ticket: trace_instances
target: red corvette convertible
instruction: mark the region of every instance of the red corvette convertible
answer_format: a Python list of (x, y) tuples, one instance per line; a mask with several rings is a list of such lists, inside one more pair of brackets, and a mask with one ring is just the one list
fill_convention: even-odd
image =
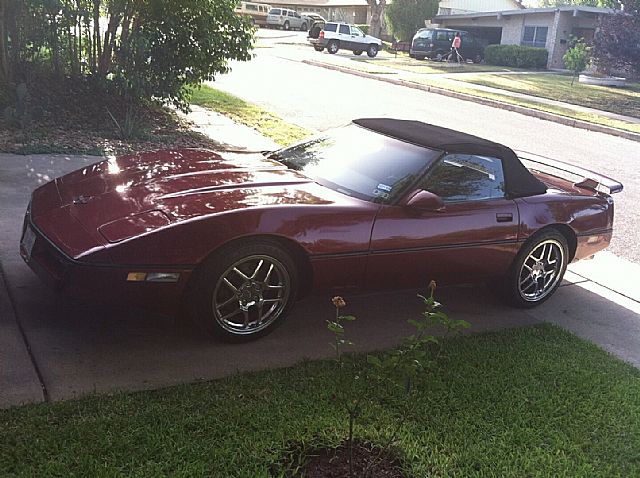
[(613, 203), (610, 194), (622, 190), (620, 182), (561, 163), (515, 153), (509, 148), (477, 137), (415, 121), (387, 119), (359, 119), (349, 125), (285, 149), (269, 153), (233, 154), (199, 150), (162, 151), (111, 158), (54, 180), (34, 191), (26, 214), (20, 249), (23, 258), (41, 278), (74, 297), (135, 302), (168, 311), (186, 302), (203, 329), (224, 339), (240, 340), (258, 337), (278, 325), (296, 299), (309, 291), (419, 287), (434, 279), (441, 283), (497, 282), (516, 306), (532, 307), (548, 299), (558, 287), (569, 262), (585, 258), (607, 247), (612, 237)]

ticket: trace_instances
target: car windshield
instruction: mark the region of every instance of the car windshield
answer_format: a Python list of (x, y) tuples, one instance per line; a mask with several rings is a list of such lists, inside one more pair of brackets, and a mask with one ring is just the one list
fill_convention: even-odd
[(276, 160), (314, 180), (318, 183), (347, 195), (369, 201), (388, 204), (397, 198), (409, 185), (413, 183), (430, 164), (441, 155), (440, 151), (432, 150), (376, 133), (355, 125), (350, 125), (329, 132), (305, 142), (272, 153), (269, 157)]

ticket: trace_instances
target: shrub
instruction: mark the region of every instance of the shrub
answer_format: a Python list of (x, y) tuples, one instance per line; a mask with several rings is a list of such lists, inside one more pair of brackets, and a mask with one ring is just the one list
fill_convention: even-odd
[(538, 48), (516, 45), (488, 45), (485, 50), (485, 63), (500, 66), (542, 69), (546, 68), (548, 57), (548, 53), (546, 49), (542, 48)]
[(563, 57), (563, 60), (566, 68), (570, 69), (573, 73), (571, 85), (572, 87), (575, 79), (581, 72), (585, 70), (588, 65), (590, 57), (589, 49), (586, 45), (583, 40), (578, 39), (573, 42), (573, 46), (567, 51)]

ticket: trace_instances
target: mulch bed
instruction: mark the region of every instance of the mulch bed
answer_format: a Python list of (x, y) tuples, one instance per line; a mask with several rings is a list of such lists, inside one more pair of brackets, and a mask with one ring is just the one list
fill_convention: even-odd
[(130, 152), (177, 147), (192, 147), (217, 148), (219, 144), (204, 135), (191, 131), (189, 123), (171, 109), (152, 105), (136, 105), (135, 110), (136, 133), (129, 138), (123, 137), (109, 113), (113, 115), (120, 124), (124, 123), (130, 103), (81, 79), (66, 78), (60, 79), (42, 78), (33, 83), (39, 86), (29, 88), (27, 121), (22, 125), (17, 122), (9, 123), (0, 115), (0, 152), (23, 154), (48, 153), (121, 154)]
[[(408, 474), (403, 471), (401, 461), (390, 452), (370, 443), (362, 442), (355, 442), (353, 452), (353, 478), (409, 478)], [(287, 473), (284, 475), (290, 477), (321, 478), (349, 478), (349, 453), (347, 445), (344, 443), (336, 448), (324, 448), (312, 450), (296, 460), (305, 463), (301, 467), (292, 472)]]

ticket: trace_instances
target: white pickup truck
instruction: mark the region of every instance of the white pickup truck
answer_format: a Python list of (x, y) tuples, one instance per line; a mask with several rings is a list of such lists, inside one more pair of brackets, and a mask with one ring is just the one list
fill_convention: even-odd
[(366, 51), (369, 57), (375, 57), (381, 48), (382, 44), (381, 40), (372, 36), (364, 34), (357, 26), (338, 22), (327, 22), (321, 30), (315, 33), (312, 27), (308, 40), (313, 46), (316, 51), (323, 51), (325, 47), (329, 53), (334, 54), (341, 49), (352, 50), (355, 55), (359, 55)]

